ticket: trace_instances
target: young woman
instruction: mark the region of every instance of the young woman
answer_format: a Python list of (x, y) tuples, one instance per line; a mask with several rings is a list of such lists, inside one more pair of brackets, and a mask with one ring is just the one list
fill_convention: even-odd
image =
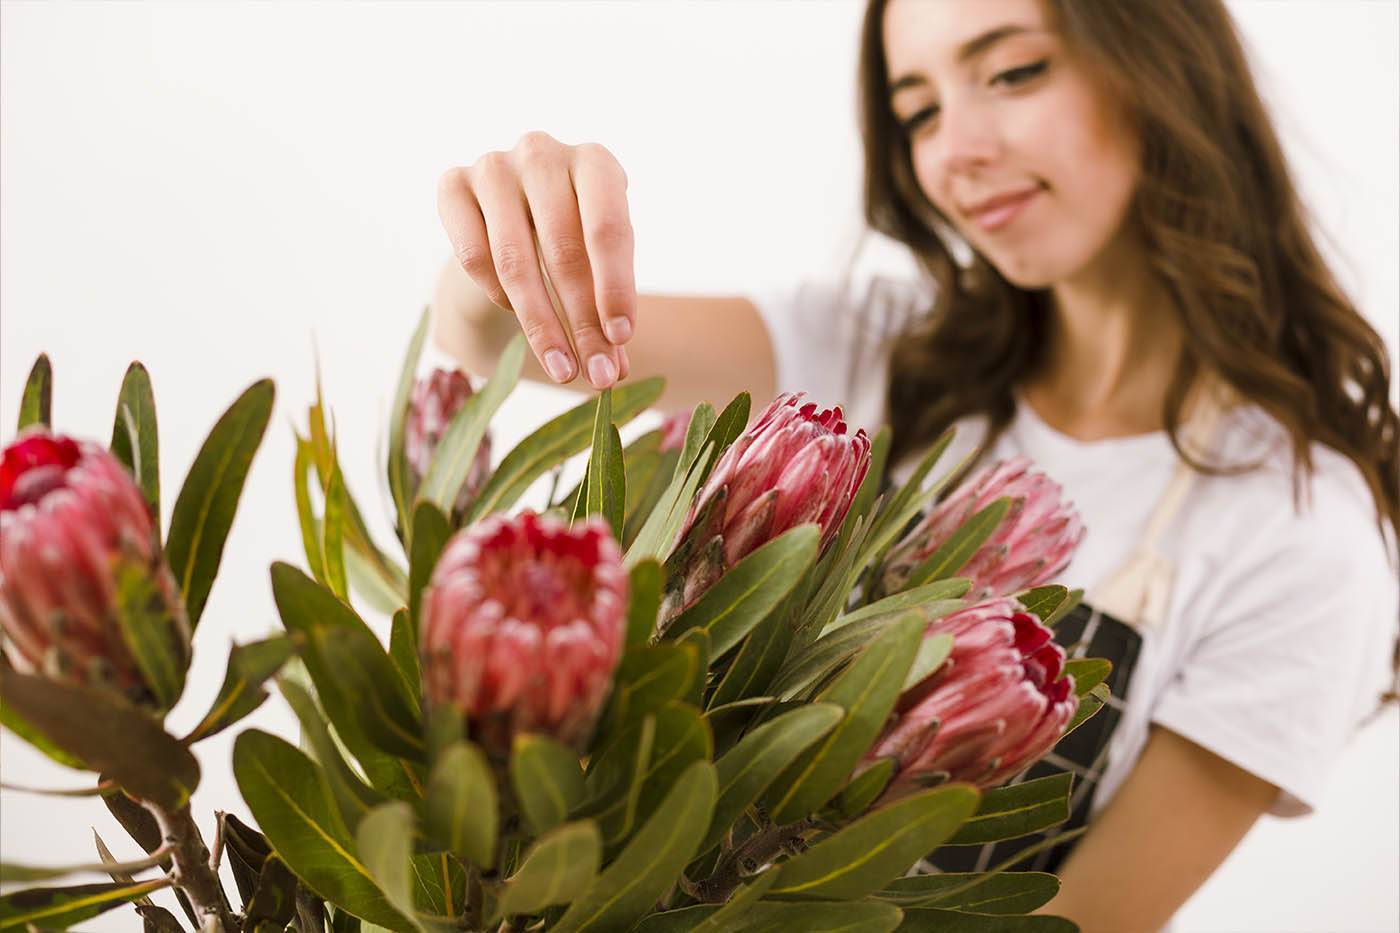
[[(1114, 659), (1113, 703), (1075, 748), (1040, 766), (1075, 770), (1075, 819), (1090, 831), (1043, 853), (1035, 865), (1061, 875), (1062, 891), (1043, 911), (1070, 917), (1087, 930), (1157, 930), (1220, 864), (1261, 814), (1306, 815), (1349, 736), (1393, 682), (1397, 595), (1395, 531), (1400, 524), (1400, 418), (1390, 404), (1387, 349), (1344, 294), (1320, 256), (1233, 23), (1220, 0), (1136, 5), (1112, 0), (871, 0), (861, 36), (860, 82), (868, 225), (908, 246), (924, 273), (916, 280), (805, 281), (784, 292), (725, 299), (635, 294), (625, 173), (601, 145), (566, 146), (540, 132), (442, 176), (438, 208), (454, 250), (434, 302), (435, 341), (473, 373), (489, 373), (504, 342), (522, 327), (534, 352), (527, 377), (603, 387), (631, 377), (665, 375), (664, 408), (800, 389), (822, 404), (843, 403), (852, 424), (893, 426), (892, 482), (902, 481), (924, 448), (950, 424), (959, 429), (945, 466), (972, 451), (981, 463), (1024, 454), (1060, 483), (1089, 530), (1062, 581), (1087, 589), (1083, 607), (1056, 632), (1073, 652)], [(986, 868), (1005, 853), (986, 851), (935, 869)]]

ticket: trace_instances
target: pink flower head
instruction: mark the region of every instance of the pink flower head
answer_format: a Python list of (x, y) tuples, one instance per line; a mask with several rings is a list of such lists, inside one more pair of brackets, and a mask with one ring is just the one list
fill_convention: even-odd
[(607, 694), (623, 646), (629, 583), (619, 548), (606, 523), (595, 517), (569, 526), (562, 521), (527, 511), (513, 517), (494, 514), (456, 533), (443, 551), (423, 597), (422, 647), (425, 697), (430, 704), (450, 705), (464, 714), (471, 736), (498, 757), (507, 754), (515, 733), (541, 732), (581, 750)]
[(42, 674), (56, 680), (103, 687), (141, 705), (159, 706), (125, 642), (118, 613), (119, 573), (134, 568), (150, 585), (149, 598), (162, 606), (171, 651), (182, 663), (188, 660), (190, 633), (184, 608), (159, 546), (146, 501), (126, 469), (104, 447), (31, 427), (0, 453), (0, 623), (10, 661), (22, 672)]
[[(438, 368), (414, 383), (404, 424), (404, 450), (408, 467), (410, 491), (415, 491), (426, 475), (447, 427), (473, 393), (469, 380), (462, 371)], [(482, 438), (468, 475), (454, 503), (453, 512), (454, 524), (459, 522), (477, 493), (489, 477), (491, 448), (489, 431)]]
[(1011, 595), (1050, 581), (1067, 567), (1085, 531), (1074, 505), (1063, 500), (1061, 487), (1042, 472), (1034, 470), (1030, 458), (1019, 457), (988, 466), (962, 485), (932, 511), (887, 554), (881, 579), (883, 592), (897, 592), (917, 566), (939, 549), (969, 518), (1001, 497), (1011, 497), (1011, 506), (1001, 524), (957, 574), (974, 582), (966, 598), (973, 601)]
[(953, 634), (953, 652), (940, 668), (901, 695), (885, 731), (866, 755), (861, 769), (884, 757), (896, 760), (896, 772), (883, 797), (885, 801), (945, 780), (970, 782), (984, 788), (996, 787), (1036, 761), (1055, 745), (1078, 706), (1073, 677), (1063, 672), (1065, 655), (1048, 628), (1013, 599), (1001, 598), (975, 605), (932, 622), (924, 635)]
[(805, 393), (778, 395), (750, 429), (725, 450), (690, 508), (680, 530), (674, 559), (680, 564), (679, 586), (670, 591), (662, 617), (669, 619), (689, 605), (722, 574), (755, 549), (799, 524), (814, 522), (821, 528), (823, 548), (835, 536), (870, 465), (870, 442), (863, 429), (849, 435), (840, 406), (819, 411), (815, 403), (801, 401)]

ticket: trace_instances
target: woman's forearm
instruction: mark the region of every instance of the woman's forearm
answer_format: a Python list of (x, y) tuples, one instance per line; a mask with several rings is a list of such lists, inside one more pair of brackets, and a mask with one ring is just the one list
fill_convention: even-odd
[[(511, 338), (519, 329), (513, 316), (507, 311), (493, 304), (455, 261), (449, 260), (440, 273), (431, 304), (430, 317), (430, 332), (433, 344), (473, 374), (484, 377), (492, 374), (500, 354)], [(542, 377), (544, 373), (535, 374), (528, 365), (522, 374), (528, 378)]]

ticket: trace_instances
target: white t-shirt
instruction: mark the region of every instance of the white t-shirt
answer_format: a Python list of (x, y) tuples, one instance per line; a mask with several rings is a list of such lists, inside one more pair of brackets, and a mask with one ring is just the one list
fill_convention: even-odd
[[(1328, 447), (1313, 445), (1315, 474), (1301, 514), (1293, 509), (1290, 457), (1283, 428), (1256, 407), (1234, 408), (1222, 417), (1221, 450), (1226, 463), (1253, 462), (1270, 450), (1266, 468), (1232, 477), (1197, 475), (1159, 549), (1175, 566), (1164, 622), (1142, 631), (1142, 645), (1090, 813), (1100, 812), (1138, 760), (1152, 723), (1157, 722), (1282, 789), (1269, 813), (1283, 818), (1310, 814), (1321, 797), (1328, 775), (1358, 725), (1391, 682), (1391, 657), (1400, 609), (1396, 564), (1378, 527), (1370, 491), (1353, 463)], [(802, 391), (820, 405), (842, 404), (851, 430), (863, 426), (871, 435), (884, 422), (890, 348), (913, 316), (932, 308), (932, 284), (867, 275), (847, 283), (822, 278), (749, 296), (765, 321), (774, 347), (778, 391)], [(1060, 485), (1082, 516), (1087, 532), (1070, 565), (1056, 582), (1086, 589), (1085, 602), (1132, 554), (1179, 459), (1164, 432), (1085, 442), (1060, 433), (1018, 399), (1016, 416), (983, 463), (1025, 454)], [(930, 481), (960, 462), (982, 439), (986, 418), (977, 415), (958, 422), (956, 436)], [(894, 483), (906, 481), (918, 457), (914, 454), (891, 470)]]

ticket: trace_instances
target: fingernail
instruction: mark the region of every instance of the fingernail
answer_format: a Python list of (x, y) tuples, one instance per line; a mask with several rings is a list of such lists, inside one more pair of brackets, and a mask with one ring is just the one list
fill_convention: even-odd
[(563, 383), (568, 381), (573, 375), (572, 366), (568, 357), (558, 350), (553, 349), (546, 352), (544, 359), (544, 364), (547, 372), (556, 382)]
[(610, 319), (604, 326), (605, 332), (609, 340), (614, 344), (620, 344), (626, 342), (632, 335), (632, 325), (626, 317)]
[(596, 388), (603, 388), (615, 381), (616, 371), (614, 364), (610, 358), (603, 354), (597, 354), (590, 358), (588, 366), (589, 377)]

